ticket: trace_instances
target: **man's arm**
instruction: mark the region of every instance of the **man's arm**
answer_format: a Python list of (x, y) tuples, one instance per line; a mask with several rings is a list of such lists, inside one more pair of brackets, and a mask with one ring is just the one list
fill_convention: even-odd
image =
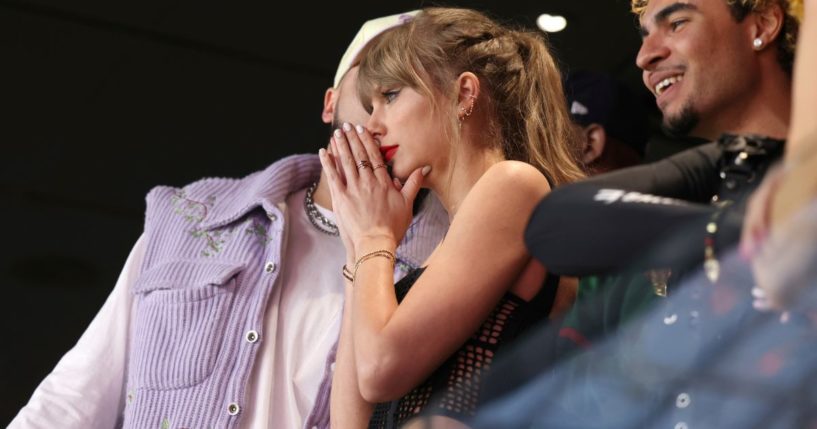
[(570, 276), (601, 275), (639, 267), (667, 267), (699, 261), (704, 253), (705, 226), (717, 208), (709, 205), (695, 204), (638, 192), (599, 187), (591, 183), (581, 183), (574, 186), (557, 189), (539, 203), (532, 215), (525, 232), (525, 241), (529, 251), (553, 273)]
[(716, 142), (712, 142), (686, 150), (667, 158), (652, 163), (620, 170), (590, 178), (582, 182), (596, 185), (602, 188), (612, 188), (633, 191), (694, 202), (707, 202), (716, 191), (718, 183), (718, 166), (717, 161), (721, 154)]
[[(715, 209), (707, 204), (690, 204), (690, 202), (709, 202), (718, 185), (718, 159), (722, 153), (716, 143), (709, 143), (682, 152), (660, 161), (597, 176), (584, 181), (559, 187), (542, 200), (534, 210), (525, 233), (526, 244), (533, 255), (553, 272), (561, 275), (578, 276), (608, 273), (630, 267), (631, 263), (661, 264), (679, 260), (680, 252), (656, 252), (656, 247), (674, 237), (671, 242), (680, 247), (691, 246), (702, 247), (704, 226)], [(653, 251), (649, 258), (640, 258), (649, 250)], [(685, 232), (672, 233), (681, 229)]]
[(143, 235), (136, 243), (113, 290), (99, 312), (74, 347), (63, 356), (54, 369), (39, 385), (26, 406), (22, 408), (10, 425), (8, 429), (55, 428), (111, 428), (116, 426), (125, 403), (125, 376), (131, 314), (133, 302), (130, 292), (131, 285), (135, 281), (145, 252), (147, 240)]

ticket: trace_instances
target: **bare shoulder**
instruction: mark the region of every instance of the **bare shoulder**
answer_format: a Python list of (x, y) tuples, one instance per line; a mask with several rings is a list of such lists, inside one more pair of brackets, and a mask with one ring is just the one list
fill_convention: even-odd
[(471, 190), (462, 205), (458, 217), (477, 218), (483, 221), (496, 222), (495, 217), (501, 217), (503, 222), (509, 222), (526, 221), (536, 204), (550, 191), (550, 187), (545, 177), (534, 167), (526, 163), (517, 161), (501, 161), (487, 170)]
[(551, 190), (547, 180), (541, 172), (531, 165), (521, 161), (502, 161), (489, 168), (475, 185), (472, 190), (473, 196), (491, 197), (491, 199), (520, 198), (530, 198), (541, 199)]

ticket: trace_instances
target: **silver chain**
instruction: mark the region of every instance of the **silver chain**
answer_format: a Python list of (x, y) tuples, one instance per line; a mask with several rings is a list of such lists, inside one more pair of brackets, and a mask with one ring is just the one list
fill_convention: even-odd
[(315, 205), (313, 197), (314, 192), (319, 182), (314, 182), (306, 191), (304, 203), (305, 210), (310, 221), (319, 231), (332, 236), (339, 236), (339, 230), (337, 225), (322, 215)]

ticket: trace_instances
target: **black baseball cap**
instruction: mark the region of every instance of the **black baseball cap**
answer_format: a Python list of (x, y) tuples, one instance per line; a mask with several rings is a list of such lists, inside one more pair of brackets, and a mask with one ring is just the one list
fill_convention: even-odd
[(568, 104), (568, 108), (574, 121), (583, 126), (593, 123), (601, 124), (608, 135), (635, 149), (639, 154), (643, 155), (648, 136), (648, 121), (646, 107), (641, 99), (623, 84), (607, 73), (582, 70), (569, 73), (565, 80), (565, 93)]

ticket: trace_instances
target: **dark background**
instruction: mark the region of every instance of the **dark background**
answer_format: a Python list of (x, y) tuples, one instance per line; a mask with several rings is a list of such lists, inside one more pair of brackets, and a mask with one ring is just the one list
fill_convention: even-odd
[[(179, 186), (205, 176), (244, 176), (289, 153), (314, 152), (326, 142), (329, 130), (320, 120), (324, 90), (331, 85), (337, 62), (362, 23), (367, 19), (414, 9), (425, 4), (418, 1), (353, 1), (326, 3), (308, 2), (165, 0), (116, 1), (104, 0), (0, 0), (0, 189), (0, 285), (3, 294), (0, 315), (5, 336), (0, 357), (0, 424), (7, 424), (41, 380), (77, 340), (114, 285), (125, 258), (141, 232), (145, 193), (158, 184)], [(639, 39), (627, 0), (499, 0), (447, 3), (486, 11), (498, 19), (534, 28), (539, 13), (560, 13), (570, 20), (566, 30), (549, 37), (565, 69), (591, 69), (612, 72), (653, 105), (634, 64)]]

